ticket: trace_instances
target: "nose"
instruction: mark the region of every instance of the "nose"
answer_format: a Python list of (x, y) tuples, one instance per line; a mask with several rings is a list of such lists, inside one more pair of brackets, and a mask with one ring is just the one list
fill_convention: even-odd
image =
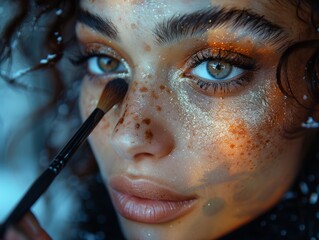
[(114, 149), (120, 157), (130, 160), (140, 160), (145, 159), (158, 160), (168, 155), (174, 147), (174, 138), (169, 126), (169, 120), (163, 116), (164, 113), (157, 110), (155, 100), (144, 91), (143, 93), (129, 89), (127, 98), (124, 100), (123, 105), (124, 109), (122, 109), (123, 113), (119, 119), (117, 124), (113, 131), (111, 142)]

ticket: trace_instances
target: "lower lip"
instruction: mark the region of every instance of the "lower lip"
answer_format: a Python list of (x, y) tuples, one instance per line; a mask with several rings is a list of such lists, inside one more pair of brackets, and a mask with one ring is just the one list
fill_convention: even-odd
[(112, 189), (111, 192), (111, 196), (115, 207), (121, 215), (127, 219), (143, 223), (152, 223), (150, 224), (163, 223), (168, 222), (180, 217), (189, 212), (194, 204), (195, 200), (175, 201), (166, 201), (149, 199), (145, 199), (133, 196), (127, 194), (121, 193)]

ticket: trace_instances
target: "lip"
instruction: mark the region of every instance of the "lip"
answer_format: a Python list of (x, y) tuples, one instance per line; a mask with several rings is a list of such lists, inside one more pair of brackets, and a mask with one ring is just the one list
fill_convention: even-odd
[(154, 224), (159, 223), (163, 223), (171, 221), (184, 215), (191, 210), (195, 203), (197, 197), (182, 195), (172, 190), (154, 182), (146, 179), (135, 179), (133, 180), (123, 176), (112, 178), (110, 182), (110, 193), (114, 206), (123, 217), (137, 222)]

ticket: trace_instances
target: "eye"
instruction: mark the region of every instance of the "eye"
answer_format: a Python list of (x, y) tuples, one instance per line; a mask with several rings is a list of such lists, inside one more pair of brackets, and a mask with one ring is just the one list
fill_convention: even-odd
[(94, 75), (101, 75), (119, 73), (125, 73), (128, 71), (127, 70), (123, 63), (122, 63), (118, 60), (114, 58), (105, 56), (93, 56), (88, 59), (87, 66), (88, 72), (89, 72)]
[(208, 60), (210, 61), (205, 61), (201, 63), (190, 71), (190, 74), (197, 77), (198, 78), (203, 80), (216, 82), (227, 81), (240, 76), (241, 75), (245, 72), (245, 70), (241, 68), (233, 66), (233, 65), (224, 61), (216, 60)]
[(245, 86), (252, 78), (252, 71), (257, 70), (256, 62), (255, 60), (247, 56), (235, 52), (224, 50), (204, 49), (194, 54), (187, 62), (187, 69), (184, 76), (189, 78), (192, 85), (202, 93), (211, 96), (231, 93)]

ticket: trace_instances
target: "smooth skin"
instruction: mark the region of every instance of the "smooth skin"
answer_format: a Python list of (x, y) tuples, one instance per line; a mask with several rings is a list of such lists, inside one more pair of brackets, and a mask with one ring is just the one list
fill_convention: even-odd
[[(189, 0), (162, 1), (104, 0), (81, 0), (81, 8), (111, 24), (116, 36), (83, 19), (77, 23), (76, 31), (84, 55), (89, 55), (87, 67), (88, 72), (83, 81), (80, 104), (83, 118), (87, 117), (95, 106), (104, 85), (114, 77), (124, 77), (129, 85), (128, 93), (122, 103), (112, 109), (91, 136), (90, 142), (108, 190), (113, 193), (113, 179), (124, 179), (134, 186), (158, 186), (192, 199), (189, 209), (182, 214), (154, 223), (149, 218), (132, 216), (119, 209), (113, 196), (123, 233), (129, 239), (216, 239), (252, 220), (273, 206), (290, 186), (299, 168), (305, 134), (290, 138), (289, 133), (294, 131), (307, 119), (309, 112), (295, 104), (280, 91), (276, 81), (275, 70), (281, 55), (286, 46), (293, 42), (312, 38), (309, 26), (297, 19), (294, 6), (287, 1), (251, 0), (240, 1), (210, 0), (193, 1)], [(235, 9), (240, 10), (249, 9), (249, 13), (260, 15), (280, 29), (280, 34), (268, 38), (245, 26), (234, 27), (234, 22), (226, 22), (218, 26), (206, 27), (200, 33), (183, 35), (163, 42), (159, 41), (154, 29), (170, 18), (214, 8)], [(289, 70), (293, 89), (297, 89), (301, 97), (307, 94), (302, 78), (304, 62), (309, 54), (301, 52), (293, 56)], [(149, 198), (149, 193), (141, 193), (141, 200)], [(149, 214), (156, 214), (156, 210), (149, 208)], [(139, 209), (138, 203), (130, 207)]]

